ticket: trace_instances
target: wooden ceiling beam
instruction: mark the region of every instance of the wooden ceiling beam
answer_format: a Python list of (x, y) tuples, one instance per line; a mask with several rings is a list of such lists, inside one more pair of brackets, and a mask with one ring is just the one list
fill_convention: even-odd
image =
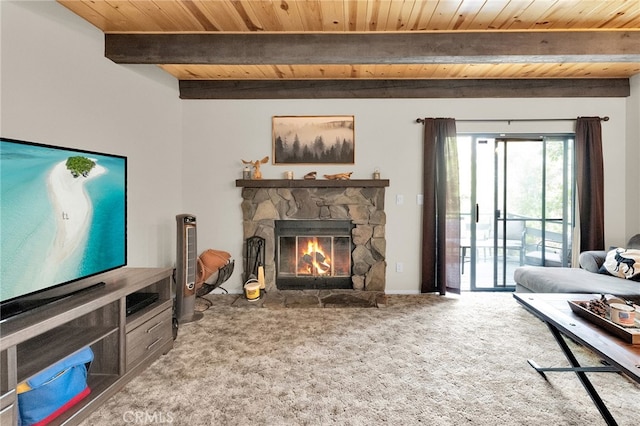
[(180, 99), (311, 99), (356, 98), (490, 98), (585, 97), (628, 97), (630, 93), (629, 79), (488, 79), (472, 80), (468, 79), (452, 80), (234, 80), (179, 80)]
[(372, 33), (312, 33), (263, 33), (239, 34), (217, 33), (177, 34), (105, 34), (105, 56), (118, 64), (272, 64), (276, 65), (299, 64), (422, 64), (541, 63), (592, 62), (640, 62), (640, 31), (565, 31), (519, 32), (506, 31), (502, 32)]

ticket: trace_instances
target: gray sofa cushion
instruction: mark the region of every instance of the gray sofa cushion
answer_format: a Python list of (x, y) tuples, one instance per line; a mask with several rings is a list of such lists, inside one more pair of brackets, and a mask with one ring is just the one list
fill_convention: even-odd
[(521, 292), (550, 293), (602, 293), (623, 296), (627, 295), (640, 296), (640, 282), (590, 272), (584, 269), (574, 268), (561, 268), (534, 266), (524, 266), (516, 269), (514, 275), (517, 286), (516, 291)]
[(600, 268), (605, 261), (607, 252), (602, 250), (597, 251), (586, 251), (581, 253), (579, 257), (579, 264), (581, 268), (593, 273), (598, 273)]
[[(599, 273), (600, 268), (606, 259), (607, 251), (586, 251), (580, 254), (579, 261), (581, 268), (529, 266), (523, 266), (516, 269), (514, 273), (514, 278), (517, 292), (554, 293), (598, 293), (611, 294), (619, 296), (640, 296), (640, 282)], [(640, 234), (636, 234), (627, 242), (627, 248), (640, 249)]]
[[(581, 268), (594, 273), (598, 273), (606, 258), (607, 252), (606, 250), (594, 250), (592, 251), (586, 251), (581, 253), (579, 257), (579, 264)], [(637, 234), (629, 239), (625, 248), (640, 249), (640, 234)]]

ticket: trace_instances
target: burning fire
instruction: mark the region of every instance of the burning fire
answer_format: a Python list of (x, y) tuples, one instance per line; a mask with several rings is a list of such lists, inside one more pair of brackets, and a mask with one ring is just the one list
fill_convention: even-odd
[(331, 268), (329, 255), (328, 257), (322, 248), (318, 243), (316, 239), (310, 239), (307, 244), (307, 247), (300, 258), (299, 269), (299, 273), (315, 275), (324, 275), (330, 273)]

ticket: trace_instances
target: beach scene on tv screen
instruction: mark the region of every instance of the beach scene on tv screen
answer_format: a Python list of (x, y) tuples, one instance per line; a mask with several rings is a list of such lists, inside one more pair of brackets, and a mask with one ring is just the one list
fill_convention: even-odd
[(125, 234), (126, 206), (126, 162), (124, 158), (50, 147), (9, 142), (2, 140), (0, 144), (0, 195), (2, 202), (0, 208), (1, 254), (0, 294), (3, 301), (126, 264), (126, 238)]

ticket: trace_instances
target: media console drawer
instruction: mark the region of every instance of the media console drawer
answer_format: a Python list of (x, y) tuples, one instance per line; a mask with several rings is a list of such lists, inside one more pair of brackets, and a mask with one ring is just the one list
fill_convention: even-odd
[(0, 411), (0, 424), (5, 425), (9, 425), (14, 424), (15, 420), (17, 417), (17, 413), (15, 404), (11, 404)]
[(166, 342), (172, 339), (172, 310), (168, 308), (159, 313), (126, 334), (126, 365), (128, 370), (137, 364), (137, 362), (145, 358), (159, 348), (163, 347)]
[(14, 424), (15, 420), (17, 417), (16, 393), (14, 389), (0, 396), (0, 425), (9, 425)]

